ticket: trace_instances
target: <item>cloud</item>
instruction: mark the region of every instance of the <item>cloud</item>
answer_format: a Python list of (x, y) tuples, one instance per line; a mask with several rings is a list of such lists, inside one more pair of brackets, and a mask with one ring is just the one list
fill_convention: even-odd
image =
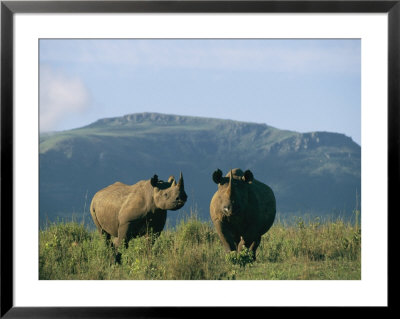
[(83, 82), (79, 78), (67, 75), (50, 67), (50, 66), (41, 64), (40, 71), (40, 131), (46, 131), (57, 130), (64, 119), (69, 116), (79, 114), (86, 110), (89, 106), (90, 96), (88, 91)]

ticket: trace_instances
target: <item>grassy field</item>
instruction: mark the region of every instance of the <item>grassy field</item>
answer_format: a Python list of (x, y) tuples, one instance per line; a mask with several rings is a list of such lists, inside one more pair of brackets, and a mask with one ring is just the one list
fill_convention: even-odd
[(268, 233), (263, 236), (255, 262), (248, 251), (242, 251), (239, 255), (235, 253), (226, 254), (213, 227), (210, 223), (200, 221), (195, 217), (189, 217), (175, 228), (166, 230), (152, 243), (152, 236), (132, 239), (127, 248), (120, 249), (121, 255), (121, 263), (115, 263), (112, 249), (98, 233), (78, 223), (57, 223), (49, 225), (39, 233), (39, 278), (51, 280), (63, 279), (80, 280), (210, 280), (361, 280), (361, 230), (358, 223), (353, 224), (339, 220), (322, 222), (318, 217), (308, 220), (301, 218), (293, 218), (290, 223), (278, 219)]

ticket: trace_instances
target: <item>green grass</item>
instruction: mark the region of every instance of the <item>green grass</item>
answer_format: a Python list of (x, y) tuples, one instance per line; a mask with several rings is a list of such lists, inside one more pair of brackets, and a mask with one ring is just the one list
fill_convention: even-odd
[(321, 222), (318, 217), (307, 221), (299, 217), (289, 224), (278, 219), (269, 232), (262, 237), (262, 241), (257, 251), (257, 258), (254, 262), (251, 254), (245, 250), (238, 254), (234, 253), (226, 254), (213, 227), (210, 223), (200, 221), (195, 217), (189, 217), (175, 228), (163, 231), (160, 237), (154, 240), (153, 236), (131, 239), (128, 248), (121, 248), (121, 264), (115, 264), (112, 249), (98, 233), (78, 223), (57, 223), (49, 225), (39, 233), (39, 279), (45, 279), (126, 280), (217, 280), (221, 279), (252, 280), (361, 280), (361, 231), (359, 225), (347, 223), (341, 220)]

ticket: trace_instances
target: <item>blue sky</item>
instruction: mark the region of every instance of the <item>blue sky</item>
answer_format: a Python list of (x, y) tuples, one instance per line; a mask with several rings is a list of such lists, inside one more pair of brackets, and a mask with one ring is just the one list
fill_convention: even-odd
[(326, 131), (343, 133), (361, 144), (361, 41), (356, 39), (329, 39), (325, 40), (297, 39), (155, 39), (91, 39), (72, 40), (40, 39), (40, 119), (41, 131), (64, 130), (87, 125), (100, 118), (111, 117), (140, 112), (152, 112), (220, 118), (267, 124), (278, 128), (301, 132)]

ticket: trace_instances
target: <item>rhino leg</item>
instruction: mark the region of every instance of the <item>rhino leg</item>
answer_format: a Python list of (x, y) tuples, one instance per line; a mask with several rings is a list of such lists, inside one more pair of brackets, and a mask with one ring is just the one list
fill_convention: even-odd
[(114, 247), (117, 249), (123, 243), (127, 248), (128, 244), (129, 238), (129, 233), (132, 227), (132, 223), (130, 222), (123, 224), (118, 227), (118, 237), (115, 237), (113, 240)]
[(224, 247), (226, 252), (235, 251), (236, 251), (237, 247), (237, 245), (234, 240), (233, 236), (231, 232), (226, 225), (218, 221), (217, 220), (214, 224), (219, 237)]
[(254, 256), (254, 260), (256, 260), (256, 251), (258, 247), (259, 246), (261, 241), (261, 237), (256, 238), (254, 241), (253, 241), (249, 247), (249, 249), (253, 251)]
[(114, 254), (114, 262), (120, 264), (121, 262), (121, 254), (118, 250), (121, 244), (124, 244), (126, 248), (128, 245), (128, 234), (130, 227), (130, 223), (125, 223), (127, 224), (120, 225), (118, 229), (118, 237), (114, 237), (112, 241), (112, 246)]
[(105, 235), (107, 245), (108, 244), (109, 244), (111, 240), (111, 235), (106, 232), (103, 230), (102, 229), (100, 233), (102, 236)]

